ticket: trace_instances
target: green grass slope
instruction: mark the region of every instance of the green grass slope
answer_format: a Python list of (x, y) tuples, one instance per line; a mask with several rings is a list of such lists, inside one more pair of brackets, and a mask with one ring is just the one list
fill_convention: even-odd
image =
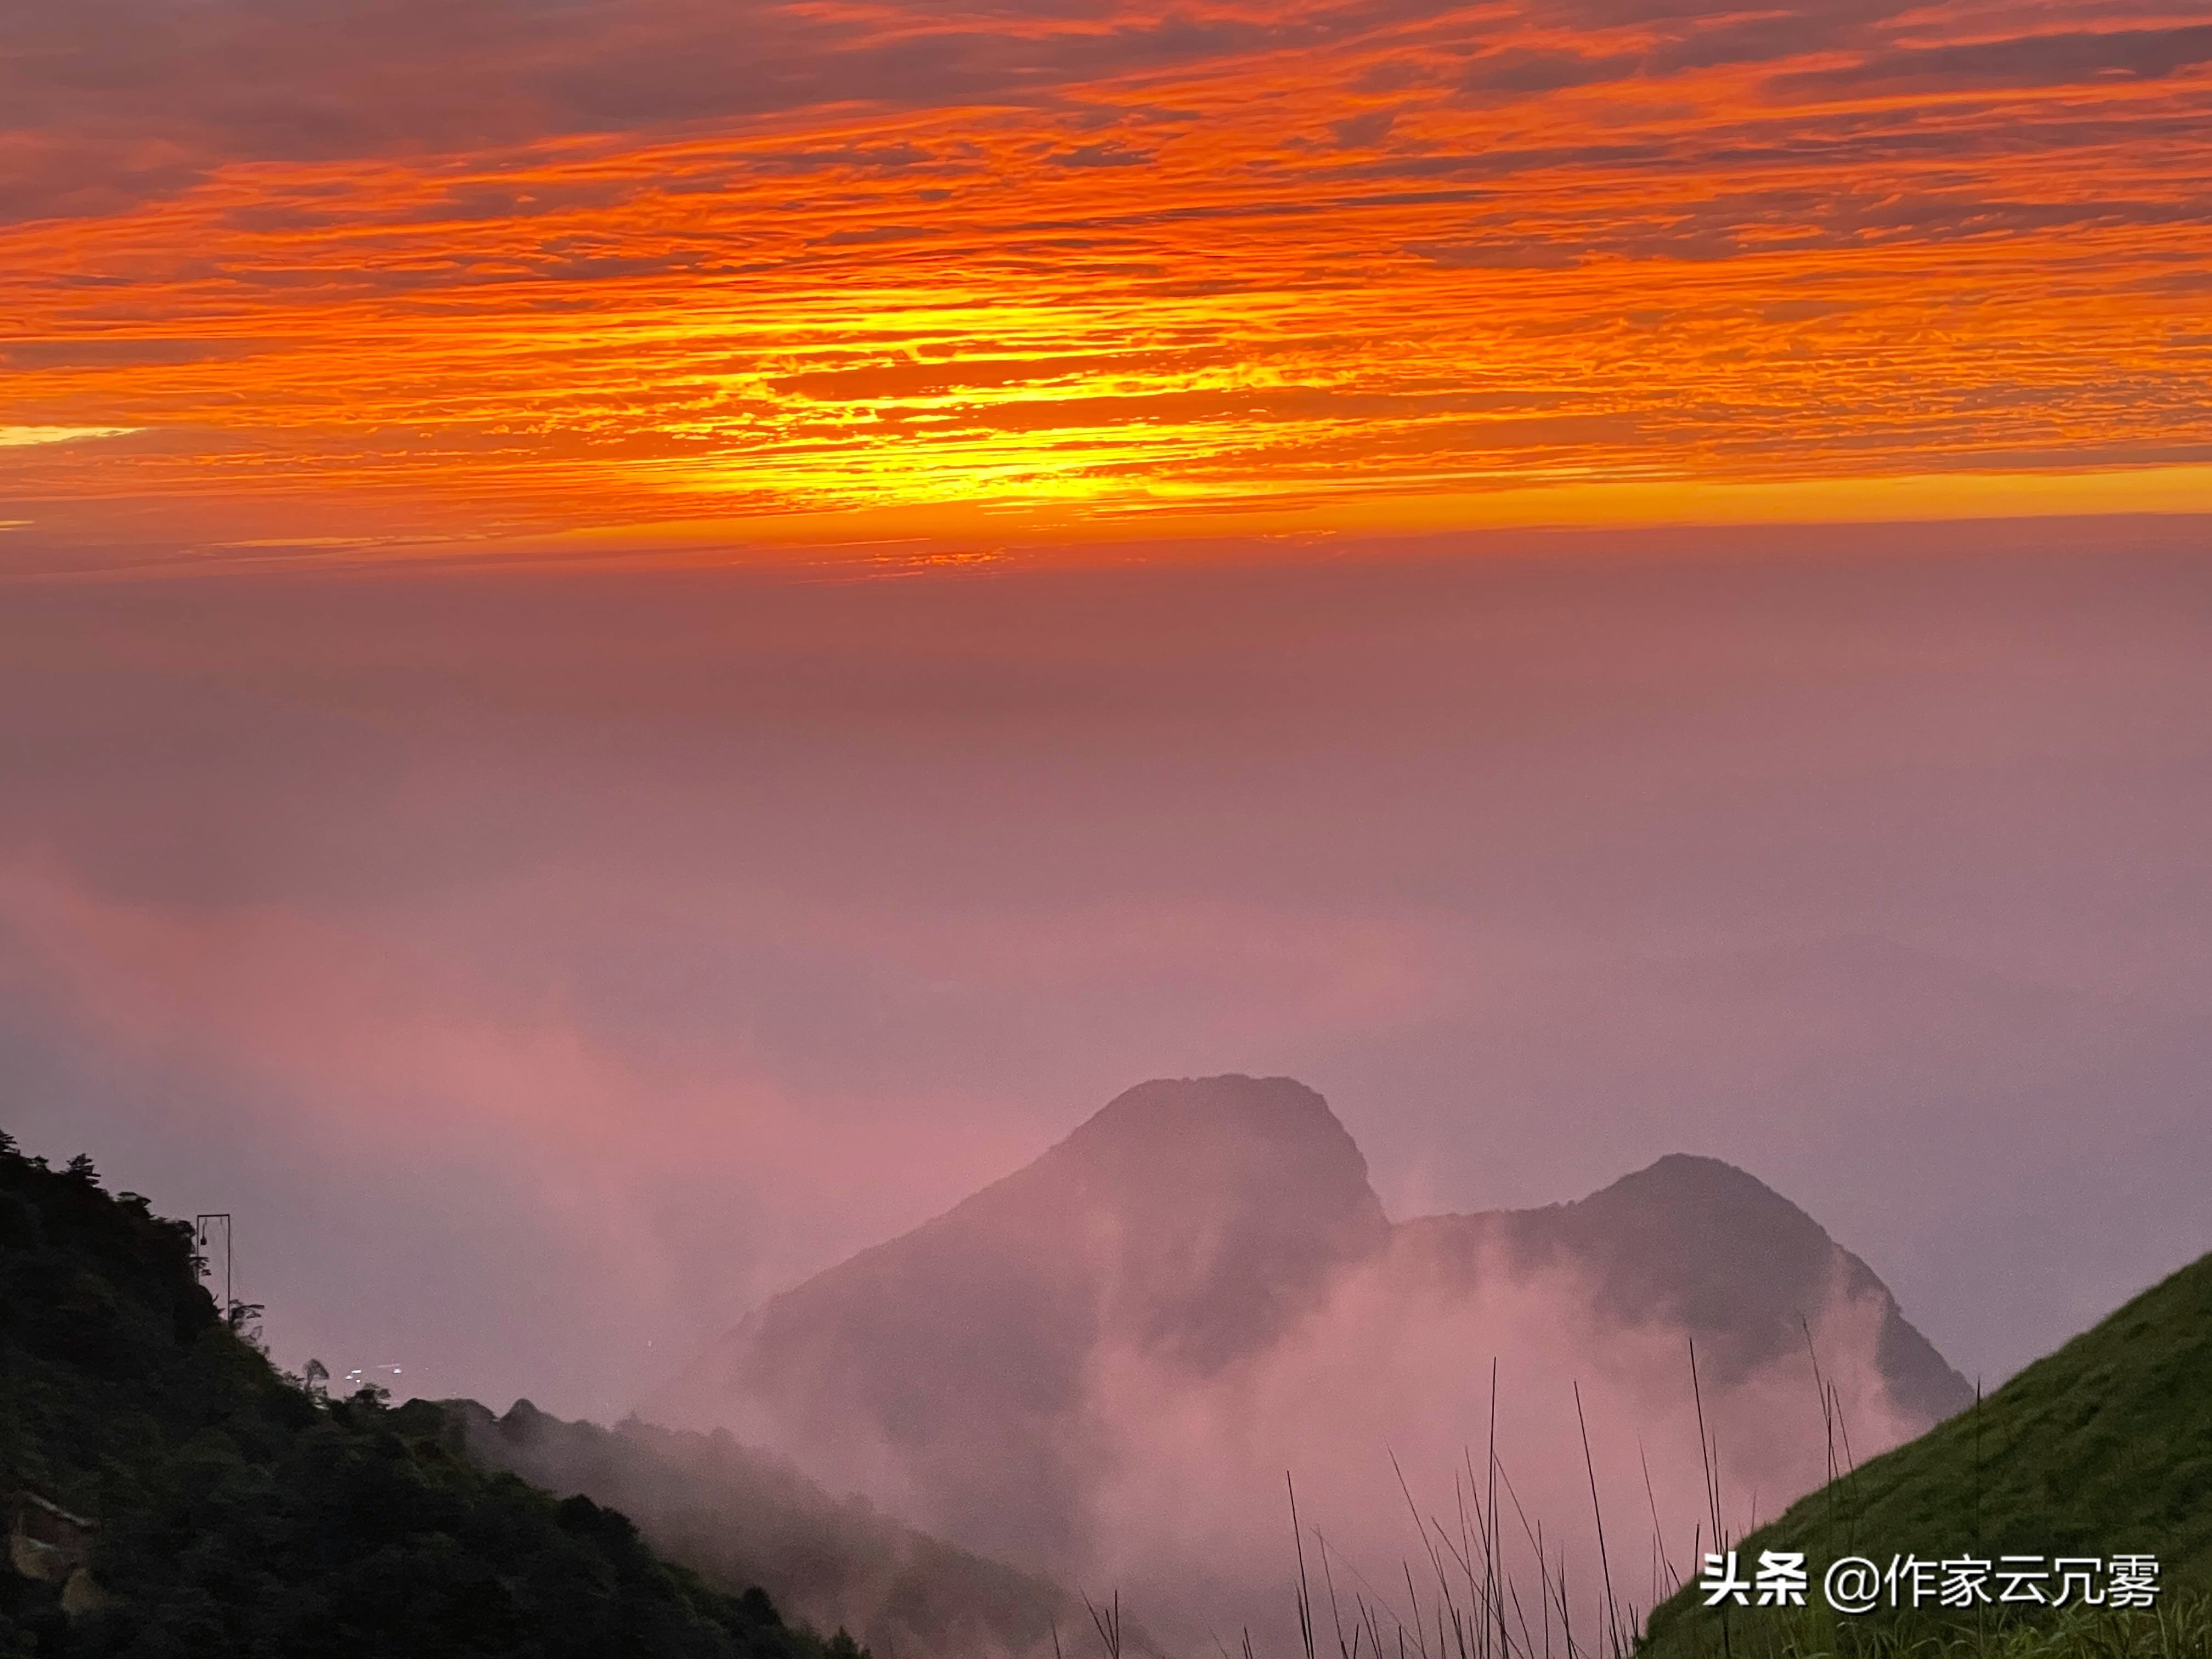
[(0, 1521), (10, 1532), (0, 1575), (0, 1656), (131, 1655), (131, 1659), (265, 1659), (335, 1654), (371, 1659), (858, 1659), (855, 1647), (786, 1627), (764, 1594), (721, 1595), (658, 1558), (624, 1516), (580, 1496), (560, 1501), (462, 1455), (447, 1414), (427, 1402), (390, 1410), (372, 1396), (325, 1403), (283, 1376), (233, 1329), (199, 1283), (190, 1226), (152, 1216), (145, 1200), (103, 1192), (85, 1159), (56, 1172), (0, 1135)]
[[(1762, 1550), (1804, 1551), (1814, 1571), (1813, 1602), (1820, 1602), (1819, 1573), (1838, 1556), (1996, 1559), (2008, 1553), (2054, 1557), (2146, 1553), (2159, 1559), (2166, 1600), (2189, 1603), (2212, 1589), (2212, 1255), (2150, 1289), (2094, 1328), (2024, 1370), (1982, 1402), (1808, 1496), (1736, 1545), (1747, 1569)], [(1687, 1589), (1654, 1612), (1644, 1648), (1650, 1659), (1684, 1659), (1723, 1649), (1722, 1618)], [(1869, 1615), (1829, 1636), (1869, 1635), (1901, 1621), (1930, 1635), (2051, 1614), (2019, 1604), (1958, 1613), (1923, 1608), (1916, 1617)], [(1738, 1656), (1787, 1646), (1806, 1651), (1805, 1632), (1777, 1641), (1787, 1620), (1766, 1608), (1732, 1609), (1727, 1648)]]

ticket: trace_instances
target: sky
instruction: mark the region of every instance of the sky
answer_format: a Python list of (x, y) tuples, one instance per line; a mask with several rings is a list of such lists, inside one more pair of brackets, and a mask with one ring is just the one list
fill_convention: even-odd
[(167, 1214), (232, 1213), (240, 1282), (285, 1364), (398, 1365), (397, 1388), (610, 1419), (647, 1396), (764, 1296), (927, 1218), (1043, 1152), (1121, 1091), (1151, 1076), (1292, 1075), (1322, 1091), (1362, 1148), (1392, 1218), (1571, 1200), (1677, 1150), (1728, 1158), (1793, 1199), (1872, 1266), (1952, 1363), (1991, 1383), (2206, 1249), (2212, 980), (2212, 571), (2203, 519), (2154, 517), (1882, 527), (1522, 532), (1228, 557), (628, 569), (401, 566), (15, 578), (0, 611), (0, 1122), (56, 1161), (78, 1152)]
[(1830, 1224), (1969, 1375), (2002, 1376), (2204, 1247), (2208, 698), (2212, 674), (2212, 21), (2159, 0), (1816, 0), (1782, 11), (1691, 0), (32, 0), (0, 10), (0, 1108), (33, 1151), (80, 1151), (173, 1213), (227, 1211), (281, 1358), (397, 1366), (429, 1391), (614, 1416), (769, 1291), (950, 1206), (1149, 1076), (1287, 1073), (1329, 1095), (1397, 1215), (1571, 1199), (1677, 1149), (1738, 1161)]
[(1430, 533), (1502, 526), (1878, 520), (2212, 510), (2211, 25), (2201, 6), (2149, 0), (1826, 0), (1766, 10), (1711, 0), (1017, 0), (974, 5), (858, 0), (33, 0), (0, 21), (0, 559), (43, 570), (629, 551), (696, 562), (838, 544), (981, 556), (1006, 547), (1270, 534)]

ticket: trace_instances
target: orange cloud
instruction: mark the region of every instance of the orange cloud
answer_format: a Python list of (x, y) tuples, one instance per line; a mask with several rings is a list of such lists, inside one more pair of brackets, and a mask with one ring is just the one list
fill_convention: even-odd
[(704, 522), (726, 542), (864, 532), (1008, 540), (1255, 529), (1798, 517), (2060, 511), (2212, 507), (2212, 32), (2172, 7), (1828, 2), (1779, 16), (1606, 0), (1272, 7), (749, 5), (729, 16), (643, 0), (533, 18), (485, 4), (409, 27), (362, 8), (307, 26), (230, 1), (131, 34), (54, 20), (7, 148), (27, 163), (0, 247), (8, 428), (117, 434), (0, 455), (0, 492), (47, 539), (282, 545), (506, 544)]

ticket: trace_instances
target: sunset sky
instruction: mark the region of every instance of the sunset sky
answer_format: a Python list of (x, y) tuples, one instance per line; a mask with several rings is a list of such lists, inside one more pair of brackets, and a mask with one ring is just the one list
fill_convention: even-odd
[(2212, 810), (2212, 27), (2201, 0), (1820, 0), (1764, 11), (1717, 0), (29, 0), (0, 14), (0, 1124), (182, 1214), (230, 1210), (283, 1359), (419, 1366), (431, 1389), (616, 1415), (765, 1294), (951, 1206), (1150, 1076), (1290, 1073), (1324, 1091), (1368, 1155), (1393, 1216), (1569, 1200), (1677, 1150), (1739, 1162), (1835, 1230), (1966, 1373), (2001, 1376), (2209, 1246)]
[(1538, 524), (1838, 520), (2212, 509), (2212, 26), (2201, 6), (2148, 0), (1826, 0), (1766, 10), (1713, 0), (1040, 0), (985, 6), (828, 0), (92, 0), (11, 7), (0, 27), (0, 559), (40, 569), (175, 556), (229, 562), (422, 554), (901, 545), (961, 555), (1027, 544)]

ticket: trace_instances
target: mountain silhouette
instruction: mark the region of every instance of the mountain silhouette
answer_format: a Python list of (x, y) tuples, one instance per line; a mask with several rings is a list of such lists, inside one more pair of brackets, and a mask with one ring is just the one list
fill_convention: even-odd
[(1717, 1158), (1674, 1153), (1581, 1200), (1534, 1209), (1435, 1217), (1410, 1221), (1397, 1229), (1399, 1249), (1474, 1278), (1495, 1247), (1522, 1271), (1571, 1262), (1594, 1285), (1598, 1310), (1623, 1324), (1661, 1323), (1680, 1328), (1699, 1341), (1701, 1359), (1720, 1382), (1742, 1377), (1802, 1343), (1804, 1322), (1835, 1295), (1872, 1299), (1881, 1310), (1874, 1361), (1894, 1404), (1929, 1425), (1971, 1404), (1971, 1387), (1905, 1317), (1887, 1289), (1863, 1261), (1839, 1246), (1802, 1210), (1745, 1171)]
[(1224, 1078), (1148, 1083), (1125, 1092), (1039, 1159), (902, 1237), (866, 1250), (768, 1303), (719, 1343), (645, 1414), (666, 1423), (731, 1425), (738, 1434), (805, 1449), (803, 1461), (827, 1479), (868, 1486), (870, 1473), (836, 1455), (864, 1424), (905, 1463), (933, 1528), (977, 1548), (1029, 1560), (1063, 1559), (1080, 1521), (1071, 1502), (1106, 1452), (1081, 1413), (1089, 1359), (1105, 1343), (1127, 1343), (1201, 1375), (1262, 1346), (1320, 1296), (1334, 1271), (1385, 1246), (1390, 1230), (1357, 1146), (1319, 1095), (1287, 1079)]
[(654, 1421), (732, 1431), (784, 1449), (830, 1485), (866, 1489), (933, 1532), (1009, 1560), (1057, 1568), (1085, 1558), (1087, 1492), (1111, 1468), (1130, 1431), (1095, 1407), (1097, 1369), (1110, 1356), (1194, 1389), (1256, 1362), (1324, 1310), (1333, 1292), (1352, 1280), (1448, 1298), (1497, 1277), (1564, 1269), (1607, 1326), (1686, 1333), (1717, 1385), (1804, 1352), (1814, 1327), (1840, 1296), (1875, 1310), (1869, 1352), (1821, 1358), (1872, 1368), (1899, 1417), (1917, 1430), (1969, 1403), (1972, 1391), (1904, 1317), (1875, 1275), (1802, 1211), (1746, 1173), (1711, 1158), (1671, 1156), (1587, 1199), (1540, 1209), (1388, 1221), (1357, 1146), (1320, 1095), (1288, 1078), (1224, 1077), (1147, 1082), (1121, 1095), (1042, 1157), (908, 1233), (860, 1254), (765, 1303), (644, 1408)]

